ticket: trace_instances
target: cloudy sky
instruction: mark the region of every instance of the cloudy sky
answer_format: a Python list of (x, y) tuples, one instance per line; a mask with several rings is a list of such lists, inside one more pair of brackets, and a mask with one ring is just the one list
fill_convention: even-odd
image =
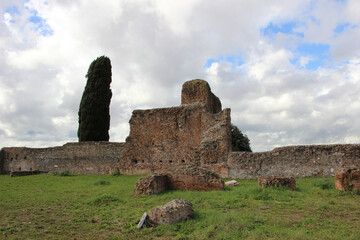
[(0, 0), (0, 147), (13, 146), (43, 147), (61, 145), (70, 141), (77, 141), (77, 112), (86, 81), (85, 75), (91, 62), (99, 56), (106, 55), (112, 60), (112, 89), (110, 141), (124, 141), (129, 132), (129, 120), (132, 110), (176, 106), (180, 104), (181, 85), (188, 80), (198, 78), (208, 80), (213, 91), (221, 100), (224, 108), (232, 108), (232, 122), (248, 135), (254, 151), (266, 151), (278, 146), (310, 144), (345, 143), (360, 143), (360, 44), (360, 0), (186, 0), (47, 0)]

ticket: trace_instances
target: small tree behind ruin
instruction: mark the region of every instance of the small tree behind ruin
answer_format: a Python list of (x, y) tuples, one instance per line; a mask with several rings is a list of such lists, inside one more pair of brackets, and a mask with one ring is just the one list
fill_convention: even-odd
[(87, 78), (87, 83), (81, 99), (79, 110), (79, 123), (78, 134), (79, 142), (86, 141), (108, 141), (109, 139), (110, 116), (109, 109), (112, 93), (110, 87), (112, 73), (111, 72), (111, 63), (109, 58), (105, 56), (101, 56), (92, 62), (89, 68), (86, 76)]
[(252, 152), (250, 145), (250, 141), (247, 135), (242, 133), (238, 128), (238, 127), (232, 124), (231, 125), (231, 129), (232, 147), (232, 151), (243, 151)]

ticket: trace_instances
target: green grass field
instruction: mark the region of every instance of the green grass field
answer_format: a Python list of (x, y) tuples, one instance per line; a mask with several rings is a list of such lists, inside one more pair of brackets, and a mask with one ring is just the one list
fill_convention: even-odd
[[(6, 175), (0, 175), (0, 238), (15, 239), (360, 239), (360, 195), (353, 192), (343, 192), (334, 190), (334, 178), (308, 178), (296, 179), (298, 190), (293, 191), (282, 188), (273, 188), (263, 189), (257, 186), (257, 180), (239, 180), (240, 187), (226, 187), (224, 191), (197, 192), (183, 191), (170, 191), (150, 196), (134, 196), (133, 191), (136, 183), (140, 176), (69, 176), (37, 175), (12, 178)], [(138, 230), (135, 225), (144, 212), (177, 198), (183, 198), (193, 204), (195, 212), (192, 220), (171, 225), (165, 225)]]

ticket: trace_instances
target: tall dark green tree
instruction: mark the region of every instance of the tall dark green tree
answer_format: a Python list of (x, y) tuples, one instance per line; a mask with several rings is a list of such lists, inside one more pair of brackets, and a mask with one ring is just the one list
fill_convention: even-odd
[(231, 123), (231, 128), (232, 146), (232, 151), (243, 151), (252, 152), (250, 145), (250, 141), (247, 135), (242, 133), (238, 128), (238, 127), (232, 124)]
[(111, 62), (109, 58), (105, 56), (101, 56), (92, 62), (86, 75), (87, 81), (81, 100), (78, 115), (79, 113), (79, 123), (78, 134), (79, 142), (86, 141), (109, 141), (110, 114), (109, 109), (112, 93), (110, 86), (112, 79), (111, 66)]

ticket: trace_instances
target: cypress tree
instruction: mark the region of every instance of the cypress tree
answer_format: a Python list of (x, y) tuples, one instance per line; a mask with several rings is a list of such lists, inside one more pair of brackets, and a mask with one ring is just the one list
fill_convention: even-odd
[(79, 113), (79, 123), (78, 134), (79, 142), (86, 141), (109, 141), (110, 114), (109, 109), (112, 93), (110, 86), (112, 73), (111, 72), (111, 63), (109, 58), (105, 56), (101, 56), (92, 62), (86, 75), (87, 81), (81, 100), (78, 115)]
[(242, 133), (238, 128), (238, 127), (232, 124), (231, 123), (231, 128), (232, 146), (232, 151), (243, 151), (252, 152), (250, 145), (250, 141), (247, 135)]

